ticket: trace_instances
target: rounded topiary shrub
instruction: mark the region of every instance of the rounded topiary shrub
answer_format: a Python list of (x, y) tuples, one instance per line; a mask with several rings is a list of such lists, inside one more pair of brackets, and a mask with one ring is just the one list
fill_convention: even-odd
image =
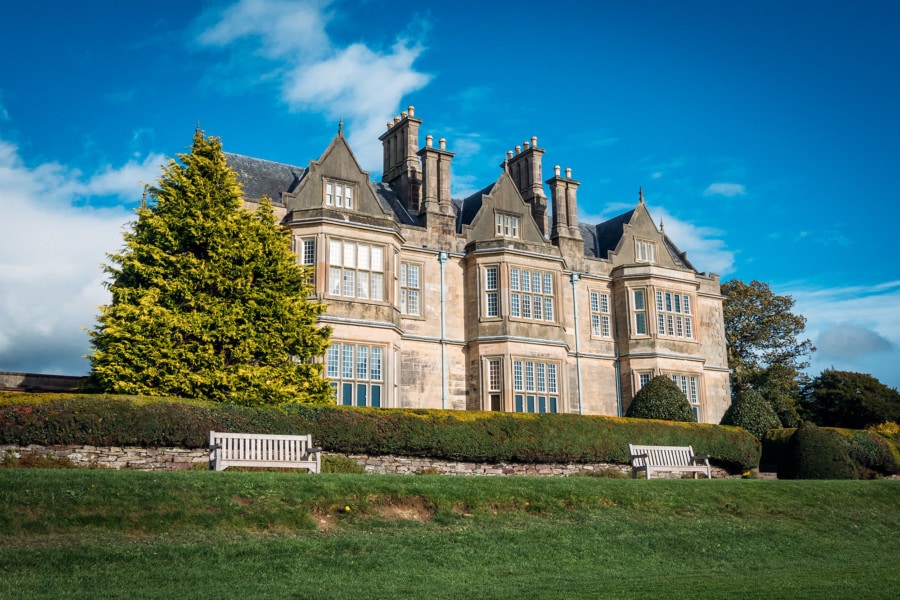
[(684, 394), (670, 378), (665, 376), (656, 376), (636, 394), (626, 413), (626, 417), (688, 422), (696, 422), (691, 406)]
[(822, 429), (809, 422), (803, 422), (788, 441), (786, 451), (778, 469), (778, 477), (784, 479), (856, 479), (858, 475), (857, 468), (849, 455), (849, 442), (837, 432)]
[(761, 440), (769, 429), (781, 427), (781, 423), (773, 407), (758, 391), (751, 389), (746, 389), (734, 395), (732, 403), (722, 419), (721, 424), (738, 426), (742, 427)]

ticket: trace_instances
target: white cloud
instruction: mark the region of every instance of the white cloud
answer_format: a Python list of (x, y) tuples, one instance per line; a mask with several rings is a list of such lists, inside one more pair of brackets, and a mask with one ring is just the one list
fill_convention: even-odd
[(820, 348), (812, 357), (809, 372), (814, 375), (827, 368), (869, 373), (891, 387), (900, 387), (900, 371), (896, 367), (900, 358), (900, 299), (900, 281), (887, 281), (875, 285), (834, 288), (820, 287), (802, 283), (773, 286), (778, 294), (789, 294), (795, 301), (795, 312), (807, 318), (806, 335)]
[(658, 224), (662, 221), (666, 235), (671, 239), (680, 250), (687, 253), (688, 259), (697, 270), (717, 273), (722, 276), (730, 274), (734, 271), (734, 252), (729, 249), (722, 237), (724, 232), (714, 228), (696, 225), (679, 219), (673, 216), (663, 207), (651, 207), (651, 214)]
[(399, 38), (389, 50), (375, 50), (360, 42), (343, 47), (336, 47), (325, 31), (331, 16), (327, 11), (330, 2), (323, 1), (289, 2), (281, 0), (241, 0), (223, 11), (215, 23), (200, 34), (198, 40), (203, 44), (224, 47), (246, 38), (253, 39), (264, 57), (284, 64), (279, 72), (282, 88), (282, 100), (293, 109), (322, 112), (334, 120), (344, 118), (352, 147), (363, 167), (370, 170), (381, 170), (382, 150), (378, 137), (385, 129), (386, 122), (396, 113), (404, 96), (422, 88), (429, 82), (430, 77), (412, 67), (424, 48), (413, 41)]
[(746, 190), (744, 184), (728, 183), (713, 183), (706, 188), (703, 193), (704, 196), (722, 196), (727, 197), (742, 196), (746, 194)]
[(33, 167), (25, 166), (15, 146), (0, 139), (0, 312), (0, 370), (71, 374), (83, 374), (89, 366), (82, 356), (89, 351), (86, 329), (94, 325), (98, 305), (109, 302), (100, 265), (108, 254), (122, 246), (122, 226), (134, 216), (131, 211), (121, 206), (109, 208), (75, 207), (75, 201), (86, 194), (119, 195), (123, 200), (132, 202), (141, 196), (140, 181), (152, 181), (159, 173), (160, 156), (152, 156), (143, 161), (132, 161), (119, 168), (108, 166), (92, 176), (84, 177), (80, 172), (55, 163), (46, 163)]

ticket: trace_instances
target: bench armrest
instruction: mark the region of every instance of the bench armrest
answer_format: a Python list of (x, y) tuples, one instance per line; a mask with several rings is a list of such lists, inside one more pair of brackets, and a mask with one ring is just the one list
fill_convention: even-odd
[(648, 458), (648, 454), (644, 453), (645, 454), (637, 454), (631, 455), (631, 459), (640, 458)]
[(213, 444), (209, 446), (209, 450), (211, 451), (213, 450), (217, 450), (222, 448), (221, 444)]
[(308, 449), (308, 453), (313, 454), (322, 452), (322, 448), (320, 447), (312, 447)]
[(692, 461), (696, 462), (699, 461), (708, 461), (710, 457), (709, 455), (697, 455), (692, 457)]

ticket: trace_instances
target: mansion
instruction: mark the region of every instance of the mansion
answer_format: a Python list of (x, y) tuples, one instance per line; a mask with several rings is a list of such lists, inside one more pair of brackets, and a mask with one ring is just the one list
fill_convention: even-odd
[(534, 137), (507, 153), (496, 180), (464, 200), (451, 197), (451, 150), (428, 134), (420, 147), (419, 130), (422, 123), (411, 107), (388, 123), (383, 135), (383, 176), (377, 183), (361, 169), (341, 130), (319, 158), (304, 168), (226, 152), (227, 163), (237, 174), (249, 206), (264, 196), (271, 199), (283, 226), (290, 230), (298, 262), (313, 267), (316, 298), (328, 306), (319, 321), (332, 327), (332, 343), (325, 357), (325, 374), (334, 384), (338, 404), (359, 406), (622, 415), (640, 387), (659, 374), (671, 377), (685, 394), (700, 422), (718, 423), (731, 402), (719, 276), (698, 272), (651, 218), (641, 196), (635, 208), (598, 225), (578, 222), (577, 182), (569, 169), (555, 168), (549, 180), (542, 179), (542, 150)]

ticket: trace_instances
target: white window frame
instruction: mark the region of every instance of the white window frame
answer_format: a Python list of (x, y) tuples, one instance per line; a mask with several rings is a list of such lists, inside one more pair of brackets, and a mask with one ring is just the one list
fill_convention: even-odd
[(329, 207), (348, 209), (355, 209), (356, 188), (355, 184), (333, 180), (325, 179), (323, 183), (324, 206)]
[(499, 300), (500, 276), (500, 269), (498, 265), (485, 266), (483, 271), (484, 275), (483, 283), (484, 289), (483, 297), (484, 299), (484, 316), (488, 318), (496, 318), (500, 316)]
[(631, 307), (633, 316), (632, 321), (634, 329), (633, 335), (638, 336), (642, 336), (649, 335), (647, 316), (647, 293), (645, 288), (633, 288), (631, 291)]
[(510, 214), (497, 212), (495, 221), (496, 225), (496, 235), (499, 237), (516, 238), (520, 238), (520, 220), (519, 216)]
[(517, 267), (510, 267), (510, 276), (509, 294), (510, 304), (510, 317), (518, 319), (529, 320), (541, 322), (555, 322), (555, 290), (554, 275), (548, 272)]
[(330, 380), (336, 404), (348, 406), (360, 406), (383, 407), (387, 406), (387, 387), (385, 379), (387, 350), (384, 346), (344, 342), (333, 342), (326, 352), (325, 363), (325, 377)]
[(400, 266), (400, 310), (402, 314), (410, 316), (422, 316), (423, 312), (422, 299), (423, 299), (422, 288), (422, 279), (424, 267), (423, 263), (401, 261)]
[(697, 422), (701, 422), (700, 379), (698, 375), (692, 374), (669, 374), (672, 380), (685, 396), (690, 404), (695, 418)]
[(384, 257), (386, 248), (382, 245), (341, 238), (329, 238), (328, 243), (328, 282), (327, 295), (380, 302), (384, 301)]
[(612, 338), (610, 303), (610, 296), (607, 292), (595, 291), (590, 291), (591, 328), (592, 336), (597, 337)]
[(655, 262), (655, 248), (656, 244), (654, 242), (645, 240), (635, 239), (635, 262), (644, 262), (654, 264)]
[(693, 339), (693, 316), (692, 311), (693, 301), (691, 295), (658, 288), (655, 292), (655, 302), (657, 321), (657, 332), (659, 336), (689, 339)]
[(539, 361), (523, 358), (513, 358), (513, 412), (541, 413), (546, 412), (562, 412), (560, 383), (561, 379), (561, 364), (556, 362)]

